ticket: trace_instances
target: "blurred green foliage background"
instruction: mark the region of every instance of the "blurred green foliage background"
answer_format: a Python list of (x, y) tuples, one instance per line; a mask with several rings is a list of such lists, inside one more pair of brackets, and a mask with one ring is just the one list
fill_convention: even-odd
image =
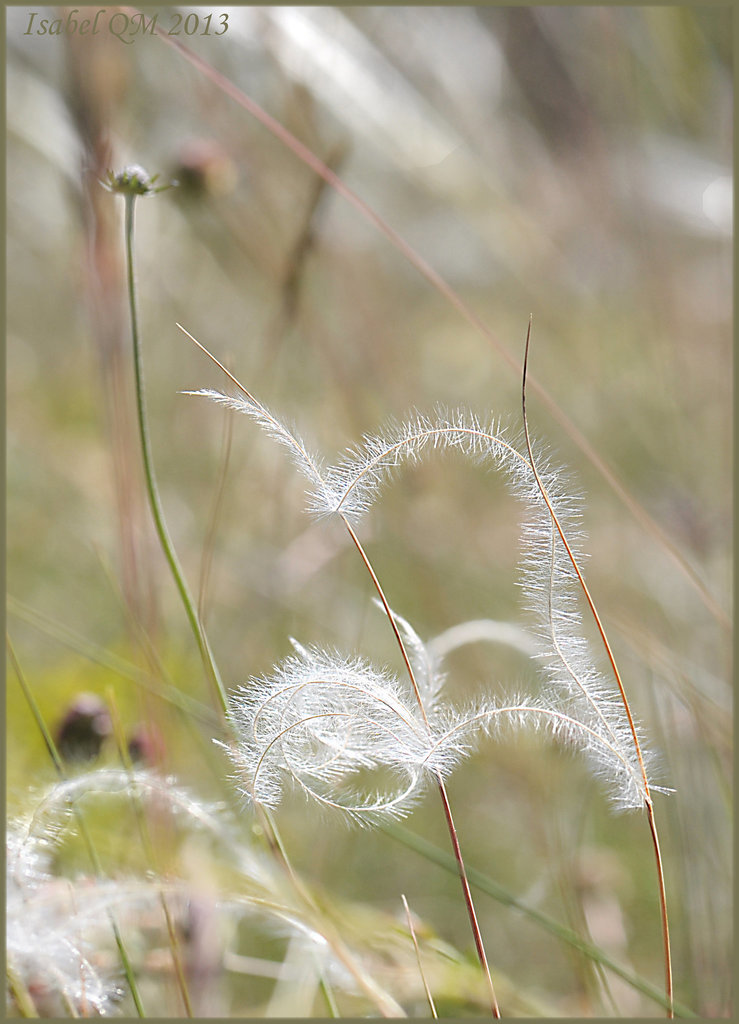
[[(122, 203), (98, 184), (106, 171), (134, 161), (180, 186), (137, 205), (138, 289), (154, 455), (167, 521), (228, 685), (265, 673), (289, 652), (289, 638), (353, 651), (402, 671), (391, 633), (372, 605), (372, 585), (338, 524), (313, 524), (303, 511), (303, 484), (281, 453), (249, 422), (180, 392), (225, 382), (174, 325), (180, 322), (328, 458), (412, 408), (465, 407), (520, 427), (520, 364), (529, 314), (534, 314), (530, 371), (549, 396), (529, 392), (531, 430), (568, 467), (585, 496), (589, 583), (619, 660), (629, 696), (675, 795), (657, 798), (673, 937), (676, 996), (703, 1017), (730, 1013), (731, 607), (731, 25), (729, 7), (332, 7), (144, 8), (166, 31), (175, 12), (228, 13), (228, 31), (179, 39), (294, 133), (439, 273), (490, 331), (479, 331), (374, 225), (162, 38), (27, 34), (27, 9), (7, 8), (7, 296), (8, 626), (21, 665), (49, 725), (55, 728), (81, 691), (114, 701), (127, 737), (143, 723), (159, 740), (158, 767), (202, 795), (238, 806), (213, 739), (218, 721), (182, 715), (153, 693), (170, 684), (216, 711), (216, 706), (150, 523), (144, 496), (134, 411), (123, 258)], [(539, 739), (524, 736), (483, 747), (449, 784), (467, 863), (592, 941), (659, 987), (662, 969), (657, 896), (648, 830), (639, 815), (614, 817), (581, 763)], [(464, 620), (488, 618), (526, 625), (516, 581), (520, 510), (495, 476), (448, 457), (402, 472), (361, 530), (391, 604), (427, 639)], [(346, 908), (346, 927), (361, 928), (360, 903), (402, 921), (401, 892), (432, 935), (473, 955), (457, 880), (383, 834), (349, 830), (295, 798), (277, 818), (300, 875)], [(508, 979), (511, 1006), (548, 1015), (659, 1015), (660, 1007), (611, 977), (610, 992), (576, 953), (521, 915), (482, 895), (478, 907), (494, 976)], [(476, 644), (452, 655), (448, 686), (452, 699), (537, 686), (533, 664), (504, 645)], [(53, 769), (12, 670), (7, 686), (8, 804), (12, 816), (27, 807), (27, 786), (53, 780)], [(225, 988), (220, 1013), (265, 1013), (272, 984)], [(432, 793), (408, 824), (446, 850), (449, 839)], [(114, 822), (106, 824), (111, 872), (137, 861)], [(619, 483), (613, 487), (562, 418), (567, 417)], [(162, 992), (160, 1013), (178, 1013), (172, 992)], [(101, 764), (118, 761), (110, 737), (100, 752)]]

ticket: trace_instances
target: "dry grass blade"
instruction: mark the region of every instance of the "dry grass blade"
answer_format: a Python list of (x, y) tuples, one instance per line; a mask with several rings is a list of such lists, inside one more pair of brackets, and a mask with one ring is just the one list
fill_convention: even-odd
[(415, 950), (420, 973), (424, 989), (431, 1013), (431, 1015), (435, 1020), (438, 1016), (431, 991), (423, 968), (418, 941), (416, 935), (410, 910), (405, 894), (401, 895), (405, 911), (409, 929)]

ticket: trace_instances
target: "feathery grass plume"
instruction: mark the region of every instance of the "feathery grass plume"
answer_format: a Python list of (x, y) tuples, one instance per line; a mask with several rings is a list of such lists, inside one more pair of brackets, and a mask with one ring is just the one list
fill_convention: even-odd
[(196, 830), (212, 838), (234, 863), (242, 877), (251, 880), (266, 890), (272, 886), (272, 875), (268, 866), (252, 849), (245, 845), (222, 805), (205, 802), (176, 784), (174, 780), (143, 769), (101, 768), (56, 783), (36, 796), (34, 811), (16, 824), (19, 845), (14, 859), (21, 865), (31, 864), (33, 856), (42, 856), (45, 849), (58, 843), (64, 834), (75, 830), (77, 823), (73, 810), (80, 802), (95, 799), (122, 798), (155, 801), (160, 811), (165, 807), (182, 827), (190, 831)]
[(530, 657), (537, 653), (537, 648), (529, 631), (512, 622), (489, 619), (475, 619), (461, 622), (446, 629), (428, 642), (428, 648), (432, 656), (441, 661), (452, 652), (470, 644), (485, 642), (504, 646)]
[[(277, 666), (269, 677), (251, 680), (231, 697), (230, 711), (238, 742), (226, 748), (237, 769), (235, 779), (246, 799), (274, 809), (281, 800), (286, 782), (291, 781), (307, 797), (363, 826), (408, 816), (431, 781), (446, 777), (474, 748), (482, 735), (498, 734), (507, 726), (540, 729), (601, 757), (618, 757), (609, 737), (564, 711), (549, 691), (538, 697), (517, 697), (501, 704), (485, 699), (461, 709), (439, 699), (443, 677), (436, 671), (420, 678), (419, 691), (431, 696), (423, 714), (410, 685), (360, 659), (295, 644), (296, 653)], [(432, 665), (426, 648), (407, 622), (392, 613), (412, 642), (416, 665)]]
[[(423, 789), (425, 770), (448, 772), (456, 758), (450, 744), (430, 753), (429, 730), (407, 685), (360, 659), (296, 645), (296, 653), (277, 666), (269, 678), (251, 680), (231, 697), (231, 717), (238, 737), (236, 745), (226, 748), (235, 763), (242, 792), (253, 801), (272, 808), (280, 801), (286, 777), (292, 779), (304, 792), (327, 808), (337, 809), (362, 824), (407, 814)], [(381, 773), (388, 789), (367, 794), (345, 789), (347, 777), (373, 771)]]
[[(582, 562), (581, 498), (565, 475), (542, 451), (532, 452), (537, 468), (536, 474), (527, 455), (500, 430), (482, 426), (477, 418), (461, 411), (450, 415), (440, 411), (434, 421), (417, 415), (406, 424), (393, 429), (388, 436), (372, 436), (330, 472), (334, 488), (341, 492), (340, 507), (344, 514), (357, 518), (371, 506), (389, 470), (408, 460), (414, 461), (429, 448), (457, 448), (470, 458), (504, 469), (512, 491), (521, 500), (526, 511), (522, 536), (523, 587), (537, 620), (537, 655), (544, 665), (549, 686), (547, 701), (566, 714), (563, 722), (578, 720), (585, 730), (563, 730), (582, 747), (583, 736), (591, 735), (583, 749), (594, 772), (606, 782), (615, 805), (622, 809), (643, 807), (648, 797), (641, 758), (618, 690), (598, 668), (582, 632), (582, 621), (579, 609), (580, 579), (574, 567), (571, 552)], [(542, 491), (546, 494), (569, 541), (569, 552), (562, 541)]]
[(361, 443), (346, 452), (343, 458), (327, 471), (332, 491), (339, 495), (335, 507), (324, 511), (339, 513), (355, 525), (371, 509), (383, 486), (401, 466), (407, 463), (415, 465), (428, 450), (458, 449), (480, 463), (489, 460), (496, 466), (501, 464), (509, 445), (495, 420), (485, 425), (475, 416), (463, 410), (450, 412), (440, 408), (431, 416), (416, 411), (403, 423), (390, 422), (382, 434), (365, 435)]
[(10, 823), (6, 836), (7, 855), (6, 884), (6, 952), (9, 977), (8, 1010), (13, 1008), (13, 977), (18, 978), (33, 995), (34, 1007), (44, 1015), (53, 1016), (65, 1012), (75, 1016), (109, 1013), (122, 994), (115, 980), (95, 964), (95, 954), (107, 923), (94, 888), (88, 888), (84, 896), (76, 900), (73, 886), (54, 878), (51, 873), (51, 853), (61, 831), (51, 829), (30, 841), (27, 829), (20, 823)]
[[(446, 677), (441, 670), (441, 659), (431, 645), (424, 643), (410, 623), (392, 609), (389, 609), (392, 618), (398, 628), (404, 643), (424, 707), (427, 712), (432, 712)], [(374, 598), (372, 603), (385, 615), (384, 607), (379, 599)]]
[[(641, 762), (619, 694), (595, 663), (583, 633), (578, 601), (580, 582), (542, 494), (543, 487), (573, 550), (581, 560), (581, 499), (559, 468), (554, 466), (543, 451), (536, 450), (536, 475), (527, 454), (493, 421), (486, 423), (468, 412), (437, 410), (433, 417), (417, 413), (404, 423), (391, 425), (383, 434), (369, 435), (335, 465), (323, 469), (321, 461), (307, 454), (306, 446), (250, 395), (246, 401), (213, 390), (196, 392), (249, 415), (290, 451), (295, 462), (312, 484), (308, 509), (320, 516), (336, 514), (348, 522), (356, 523), (369, 511), (389, 477), (404, 464), (416, 462), (429, 451), (455, 450), (483, 465), (504, 470), (512, 492), (523, 502), (526, 513), (522, 534), (522, 584), (537, 621), (536, 654), (544, 667), (547, 684), (538, 702), (524, 702), (509, 715), (522, 723), (547, 721), (557, 734), (582, 750), (593, 772), (605, 782), (615, 806), (620, 809), (642, 808), (648, 798)], [(281, 736), (277, 717), (267, 751), (253, 746), (255, 738), (267, 736), (262, 730), (252, 736), (241, 760), (242, 771), (249, 757), (262, 758), (259, 769), (268, 801), (278, 789), (273, 766), (278, 754), (296, 746), (312, 729), (307, 716), (301, 724), (296, 716), (287, 723)], [(302, 694), (308, 684), (303, 666), (292, 659), (279, 668), (273, 683), (295, 716), (305, 695), (293, 706), (292, 696)], [(426, 682), (427, 697), (433, 700), (433, 660), (427, 651), (419, 661), (419, 641), (404, 619), (393, 617)], [(504, 709), (475, 711), (473, 716), (479, 724), (503, 717)], [(242, 726), (257, 709), (243, 690), (244, 710), (237, 713)], [(256, 690), (273, 706), (278, 702), (263, 679)], [(297, 760), (297, 777), (309, 777), (303, 761)], [(459, 721), (452, 731), (460, 738), (469, 730)], [(408, 792), (417, 793), (419, 775), (413, 785), (408, 777)], [(447, 752), (443, 742), (430, 761)], [(366, 738), (362, 739), (362, 757), (368, 757)], [(333, 664), (331, 680), (335, 681), (340, 666)], [(345, 747), (343, 766), (351, 755)], [(412, 762), (409, 749), (405, 771)]]
[[(32, 996), (36, 1016), (103, 1016), (110, 1013), (123, 994), (116, 980), (97, 964), (97, 956), (106, 922), (105, 913), (111, 901), (98, 902), (90, 889), (76, 894), (51, 879), (35, 888), (18, 892), (8, 889), (6, 912), (6, 954), (9, 979), (20, 979)], [(10, 983), (7, 1010), (13, 1014), (13, 987)]]
[(249, 416), (271, 437), (288, 451), (296, 467), (308, 480), (312, 486), (311, 510), (320, 515), (331, 514), (339, 497), (331, 491), (321, 458), (310, 452), (298, 434), (292, 431), (263, 405), (247, 393), (242, 397), (234, 397), (212, 389), (201, 389), (196, 391), (185, 391), (184, 394), (209, 398), (225, 407)]
[[(445, 812), (478, 956), (487, 981), (493, 1017), (501, 1017), (444, 783), (444, 774), (469, 746), (476, 733), (503, 722), (548, 727), (556, 736), (580, 749), (594, 774), (605, 781), (617, 809), (646, 809), (658, 865), (669, 1015), (673, 1017), (671, 967), (663, 874), (647, 772), (647, 761), (611, 650), (579, 567), (574, 539), (580, 533), (580, 503), (561, 476), (532, 446), (525, 409), (525, 386), (530, 324), (523, 375), (523, 445), (516, 447), (494, 423), (487, 426), (467, 412), (438, 410), (432, 418), (416, 413), (407, 423), (392, 426), (385, 435), (368, 436), (336, 465), (321, 472), (314, 460), (305, 465), (305, 446), (283, 428), (276, 431), (313, 485), (308, 507), (319, 515), (337, 514), (344, 523), (372, 579), (397, 640), (429, 743), (423, 767), (441, 760), (437, 769), (432, 767)], [(427, 712), (411, 659), (418, 661), (418, 639), (396, 619), (368, 557), (352, 525), (370, 510), (388, 476), (407, 462), (415, 462), (430, 449), (454, 449), (482, 464), (504, 469), (511, 488), (523, 501), (528, 514), (523, 533), (523, 584), (539, 622), (537, 655), (545, 667), (547, 683), (539, 700), (515, 702), (503, 709), (487, 705), (452, 719), (441, 733)], [(353, 817), (403, 813), (419, 792), (423, 776), (412, 756), (405, 763), (406, 786), (389, 799), (365, 795), (349, 803), (320, 793), (305, 781), (316, 776), (304, 767), (302, 779), (295, 774), (290, 759), (286, 738), (308, 733), (299, 754), (323, 743), (311, 723), (325, 720), (325, 713), (302, 710), (302, 716), (273, 730), (261, 752), (256, 745), (254, 705), (247, 711), (242, 769), (258, 774), (250, 762), (256, 751), (258, 771), (266, 762), (293, 776), (308, 794), (317, 795), (325, 806), (341, 806)], [(605, 678), (595, 663), (583, 634), (578, 598), (584, 598), (595, 618), (614, 677)], [(208, 396), (250, 413), (263, 408), (226, 369), (229, 379), (246, 395), (247, 405), (212, 391)], [(271, 695), (266, 681), (267, 706), (286, 692), (304, 692), (306, 680), (296, 689), (281, 669)], [(354, 721), (339, 763), (355, 772), (359, 764), (347, 752), (357, 730)], [(429, 654), (421, 665), (421, 678), (433, 661)], [(280, 787), (273, 771), (270, 799)], [(398, 773), (397, 755), (385, 767)], [(269, 413), (269, 430), (274, 433), (275, 418)], [(361, 738), (362, 756), (366, 758), (366, 740)], [(337, 713), (350, 723), (350, 711)], [(438, 719), (438, 708), (432, 707), (432, 719)]]

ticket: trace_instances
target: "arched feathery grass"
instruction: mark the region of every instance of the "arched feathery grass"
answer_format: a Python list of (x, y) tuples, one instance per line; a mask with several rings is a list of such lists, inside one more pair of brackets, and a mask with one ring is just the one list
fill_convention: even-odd
[(56, 782), (39, 797), (34, 811), (22, 825), (27, 842), (31, 844), (73, 827), (72, 811), (81, 801), (96, 797), (132, 797), (154, 799), (164, 804), (190, 827), (198, 827), (217, 837), (221, 842), (231, 846), (234, 842), (221, 806), (199, 800), (182, 787), (176, 786), (172, 780), (143, 769), (130, 770), (123, 768), (101, 768)]
[[(418, 414), (380, 434), (367, 436), (337, 464), (324, 470), (319, 459), (308, 457), (305, 444), (283, 426), (255, 400), (230, 397), (216, 391), (190, 392), (208, 397), (256, 419), (291, 452), (291, 456), (312, 485), (308, 509), (318, 515), (337, 515), (349, 523), (357, 523), (371, 508), (391, 474), (405, 464), (414, 463), (429, 451), (456, 450), (482, 464), (503, 470), (514, 494), (520, 499), (528, 515), (523, 527), (522, 585), (538, 621), (537, 656), (544, 665), (550, 686), (557, 688), (571, 718), (576, 718), (594, 733), (601, 733), (608, 741), (584, 751), (596, 774), (607, 781), (615, 806), (625, 809), (642, 807), (649, 799), (645, 754), (630, 716), (625, 717), (621, 697), (596, 666), (582, 632), (582, 622), (576, 596), (581, 580), (574, 560), (584, 558), (580, 550), (580, 499), (561, 471), (550, 463), (543, 451), (536, 454), (537, 470), (532, 469), (532, 462), (494, 421), (485, 426), (477, 417), (461, 410), (451, 413), (439, 409), (434, 417)], [(415, 664), (410, 666), (415, 685), (426, 680), (416, 697), (427, 714), (433, 678), (429, 653), (419, 657), (418, 639), (399, 616), (390, 613), (394, 627), (405, 634), (404, 648), (415, 651)], [(607, 751), (619, 752), (610, 758)]]
[[(512, 726), (537, 729), (545, 725), (552, 736), (608, 764), (609, 777), (620, 767), (628, 772), (622, 749), (600, 722), (594, 726), (563, 710), (557, 693), (549, 689), (538, 697), (520, 697), (503, 704), (484, 699), (464, 710), (439, 700), (422, 716), (409, 685), (361, 660), (314, 648), (297, 647), (297, 653), (278, 665), (271, 676), (252, 680), (231, 697), (231, 714), (239, 742), (226, 748), (237, 769), (238, 786), (248, 800), (273, 808), (281, 801), (286, 780), (293, 782), (306, 796), (364, 826), (407, 816), (435, 777), (446, 778), (477, 745), (480, 736), (505, 721)], [(366, 770), (381, 770), (389, 774), (385, 792), (345, 788), (346, 780)]]
[[(190, 833), (197, 832), (208, 837), (231, 861), (243, 879), (259, 889), (268, 890), (274, 884), (267, 864), (250, 846), (245, 846), (230, 816), (223, 805), (202, 800), (173, 780), (144, 769), (110, 768), (98, 769), (60, 780), (34, 796), (32, 812), (14, 822), (15, 844), (8, 852), (8, 870), (17, 872), (20, 879), (28, 877), (29, 868), (37, 859), (43, 863), (48, 850), (60, 843), (65, 835), (82, 831), (80, 809), (91, 800), (130, 800), (155, 802), (160, 813), (166, 808), (180, 828)], [(97, 864), (98, 874), (102, 874), (102, 866)]]
[(457, 720), (452, 720), (446, 730), (437, 735), (429, 751), (429, 756), (435, 756), (438, 747), (445, 747), (456, 734), (461, 734), (465, 743), (472, 742), (463, 738), (476, 736), (479, 732), (492, 733), (493, 727), (502, 727), (502, 720), (508, 720), (513, 727), (538, 729), (543, 726), (547, 727), (554, 738), (560, 739), (581, 749), (603, 749), (608, 757), (618, 761), (622, 755), (606, 736), (540, 698), (523, 697), (510, 703), (498, 706), (492, 704), (471, 710), (466, 714), (461, 714)]
[[(415, 462), (429, 449), (456, 449), (479, 462), (504, 469), (514, 492), (523, 500), (528, 516), (523, 532), (525, 554), (522, 563), (525, 590), (539, 619), (539, 657), (545, 666), (549, 684), (560, 706), (559, 717), (549, 714), (550, 723), (566, 721), (592, 738), (581, 746), (594, 771), (609, 783), (614, 804), (621, 809), (646, 808), (658, 867), (668, 1001), (672, 1001), (672, 979), (663, 872), (647, 772), (647, 761), (610, 645), (579, 566), (583, 557), (576, 542), (580, 532), (579, 501), (570, 487), (564, 487), (561, 471), (552, 467), (542, 453), (534, 453), (526, 416), (526, 376), (531, 326), (529, 322), (524, 363), (522, 397), (525, 452), (509, 440), (494, 421), (487, 426), (467, 412), (438, 410), (433, 418), (417, 413), (407, 422), (370, 437), (336, 464), (315, 476), (317, 464), (313, 459), (306, 465), (304, 443), (280, 425), (277, 438), (289, 447), (293, 458), (312, 483), (309, 510), (321, 516), (337, 514), (344, 523), (370, 575), (396, 637), (428, 735), (433, 732), (403, 631), (422, 674), (433, 661), (419, 662), (415, 636), (395, 616), (353, 526), (371, 508), (387, 478), (403, 464)], [(435, 772), (446, 814), (480, 960), (488, 979), (494, 1016), (499, 1015), (441, 770)], [(612, 668), (617, 691), (596, 667), (584, 636), (577, 597), (582, 593), (592, 614)], [(211, 391), (198, 392), (261, 420), (264, 409), (227, 370), (228, 376), (246, 396), (246, 401)], [(269, 413), (270, 433), (274, 433), (275, 418)], [(225, 370), (198, 341), (196, 345)]]
[[(308, 795), (326, 807), (341, 810), (360, 823), (405, 815), (418, 796), (423, 759), (427, 757), (427, 727), (414, 700), (408, 700), (407, 685), (358, 658), (341, 657), (338, 653), (298, 646), (295, 654), (276, 667), (271, 677), (252, 681), (234, 694), (230, 703), (239, 741), (229, 752), (237, 767), (242, 792), (251, 800), (273, 807), (281, 800), (284, 779), (289, 777)], [(366, 770), (383, 770), (404, 781), (390, 794), (364, 797), (356, 802), (335, 799), (331, 796), (346, 778)]]
[(390, 472), (406, 462), (415, 462), (426, 450), (456, 449), (476, 460), (504, 470), (515, 495), (520, 498), (528, 514), (523, 527), (523, 585), (539, 621), (538, 656), (545, 664), (550, 683), (559, 689), (575, 716), (610, 737), (600, 753), (612, 748), (619, 751), (618, 760), (606, 766), (597, 751), (587, 750), (596, 772), (609, 780), (616, 805), (625, 808), (640, 808), (649, 798), (645, 761), (630, 713), (624, 718), (623, 692), (617, 693), (595, 665), (581, 631), (582, 623), (576, 598), (582, 577), (578, 569), (580, 500), (559, 469), (552, 466), (543, 453), (524, 455), (494, 422), (485, 427), (475, 416), (459, 411), (452, 414), (439, 410), (434, 419), (419, 415), (381, 435), (367, 436), (364, 442), (328, 472), (332, 490), (340, 496), (335, 512), (356, 521), (369, 510)]
[(196, 391), (186, 391), (185, 394), (209, 398), (227, 408), (248, 415), (270, 436), (288, 451), (295, 465), (309, 481), (317, 495), (316, 504), (329, 506), (335, 503), (335, 496), (329, 492), (322, 459), (310, 452), (298, 434), (292, 431), (275, 417), (268, 409), (255, 399), (244, 399), (233, 397), (211, 389), (203, 389)]

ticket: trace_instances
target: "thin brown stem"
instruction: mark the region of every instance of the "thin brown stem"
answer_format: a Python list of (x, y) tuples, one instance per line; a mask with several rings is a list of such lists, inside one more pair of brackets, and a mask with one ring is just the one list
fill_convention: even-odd
[(648, 780), (634, 721), (616, 661), (601, 620), (584, 578), (546, 490), (541, 480), (534, 460), (529, 431), (526, 407), (526, 387), (530, 339), (532, 322), (530, 317), (527, 333), (522, 376), (522, 405), (524, 433), (530, 466), (538, 488), (572, 565), (603, 644), (622, 699), (638, 759), (647, 797), (649, 800), (649, 791)]
[(532, 321), (530, 316), (526, 337), (522, 377), (522, 414), (526, 445), (530, 466), (540, 493), (547, 507), (554, 525), (565, 549), (593, 618), (608, 658), (621, 698), (632, 736), (644, 787), (645, 797), (644, 801), (651, 832), (657, 870), (665, 965), (666, 993), (669, 1004), (667, 1017), (674, 1018), (671, 954), (663, 867), (648, 779), (641, 748), (629, 703), (615, 657), (596, 607), (573, 552), (537, 470), (531, 445), (526, 407), (526, 388)]
[[(468, 914), (477, 953), (486, 981), (493, 1016), (497, 1019), (501, 1016), (470, 888), (449, 800), (441, 773), (435, 772), (436, 780), (442, 802)], [(428, 729), (429, 723), (415, 676), (402, 638), (378, 578), (360, 541), (347, 518), (341, 514), (342, 519), (361, 558), (370, 575), (393, 631), (404, 661), (422, 716)]]
[(662, 860), (653, 806), (650, 801), (646, 807), (655, 854), (660, 898), (660, 905), (663, 942), (665, 953), (665, 987), (667, 998), (670, 1004), (667, 1013), (668, 1018), (674, 1018), (672, 965), (671, 956), (669, 926), (667, 912), (666, 895)]
[(415, 697), (420, 709), (425, 724), (428, 729), (429, 723), (415, 676), (403, 641), (379, 580), (363, 547), (356, 533), (353, 529), (345, 515), (339, 514), (372, 580), (394, 634), (402, 655), (413, 689)]
[(441, 775), (437, 772), (437, 784), (442, 801), (455, 857), (464, 894), (465, 901), (478, 957), (484, 973), (490, 999), (492, 1013), (495, 1018), (500, 1018), (501, 1014), (497, 1001), (474, 905), (464, 862), (462, 855), (447, 793)]

